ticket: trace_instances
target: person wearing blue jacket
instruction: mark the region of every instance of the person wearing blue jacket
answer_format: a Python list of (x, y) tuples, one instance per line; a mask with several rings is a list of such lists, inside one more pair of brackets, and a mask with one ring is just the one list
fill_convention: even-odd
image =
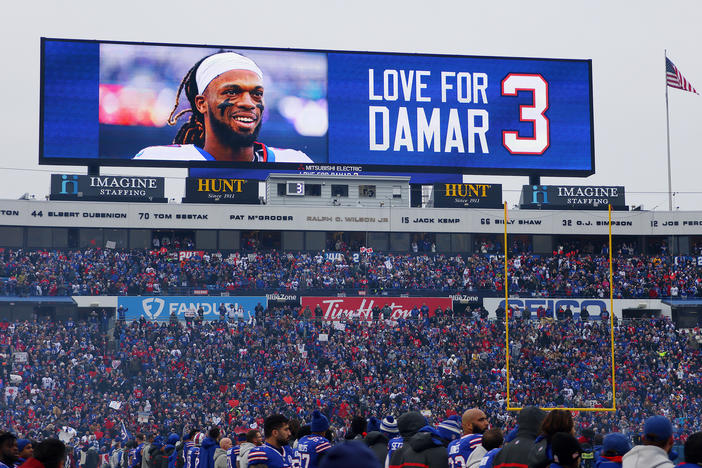
[(622, 468), (622, 457), (631, 449), (631, 445), (628, 439), (624, 434), (618, 433), (611, 433), (606, 435), (603, 441), (602, 449), (597, 460), (596, 465), (597, 468)]
[(167, 468), (175, 468), (178, 454), (176, 449), (176, 445), (180, 440), (180, 436), (175, 433), (171, 433), (168, 437), (166, 443), (163, 448), (163, 452), (164, 456), (168, 458)]
[(219, 428), (215, 426), (208, 431), (208, 435), (204, 440), (201, 447), (198, 461), (197, 468), (214, 468), (214, 454), (216, 449), (219, 445), (220, 432)]

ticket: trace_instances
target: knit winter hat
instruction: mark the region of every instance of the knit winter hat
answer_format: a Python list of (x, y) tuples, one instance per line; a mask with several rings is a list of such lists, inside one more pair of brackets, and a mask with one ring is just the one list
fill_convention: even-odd
[(461, 437), (462, 431), (462, 427), (458, 422), (453, 419), (447, 419), (438, 424), (437, 429), (443, 439), (447, 441), (452, 441)]
[(399, 432), (398, 428), (397, 423), (393, 416), (386, 416), (382, 421), (380, 425), (380, 431), (390, 434), (398, 434)]
[(311, 429), (312, 432), (325, 432), (329, 427), (329, 422), (326, 416), (323, 415), (319, 410), (315, 410), (312, 414)]
[(27, 445), (31, 444), (31, 441), (27, 439), (18, 439), (17, 442), (18, 451), (21, 452)]
[(603, 442), (602, 449), (602, 453), (609, 452), (615, 453), (616, 455), (621, 456), (625, 454), (631, 449), (631, 445), (628, 439), (624, 434), (618, 433), (610, 433), (605, 436)]

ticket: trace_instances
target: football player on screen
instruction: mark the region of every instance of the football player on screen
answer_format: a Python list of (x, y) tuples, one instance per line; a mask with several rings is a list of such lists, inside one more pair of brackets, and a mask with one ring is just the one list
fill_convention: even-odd
[[(197, 62), (185, 75), (178, 89), (175, 106), (168, 119), (168, 125), (175, 125), (181, 116), (191, 112), (189, 120), (181, 126), (171, 146), (151, 146), (140, 151), (133, 159), (140, 160), (191, 161), (272, 162), (313, 162), (305, 153), (296, 150), (271, 148), (256, 141), (261, 128), (264, 105), (263, 73), (253, 60), (233, 52), (221, 52), (206, 57)], [(174, 115), (179, 105), (180, 96), (183, 89), (190, 104), (190, 109), (186, 109)]]

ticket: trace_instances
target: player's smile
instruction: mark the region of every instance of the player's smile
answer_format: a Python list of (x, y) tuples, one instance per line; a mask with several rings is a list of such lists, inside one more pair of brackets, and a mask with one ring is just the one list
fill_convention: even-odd
[(259, 117), (256, 112), (242, 111), (238, 111), (232, 113), (230, 117), (234, 122), (235, 127), (237, 127), (241, 131), (252, 132), (257, 126), (259, 122)]

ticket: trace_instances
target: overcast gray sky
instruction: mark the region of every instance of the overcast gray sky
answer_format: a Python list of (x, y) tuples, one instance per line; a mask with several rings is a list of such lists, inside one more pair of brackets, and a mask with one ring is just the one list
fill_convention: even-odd
[[(39, 75), (40, 37), (53, 37), (156, 42), (419, 53), (593, 59), (593, 72), (596, 174), (586, 179), (543, 178), (542, 183), (626, 185), (628, 204), (643, 204), (647, 208), (667, 209), (666, 127), (664, 50), (691, 83), (702, 92), (702, 1), (681, 1), (481, 1), (321, 1), (209, 1), (151, 0), (110, 2), (79, 0), (75, 1), (13, 2), (0, 23), (3, 113), (0, 137), (4, 143), (0, 159), (0, 199), (14, 199), (26, 192), (42, 197), (48, 193), (50, 172), (85, 173), (85, 168), (38, 166)], [(699, 209), (702, 201), (702, 161), (699, 139), (702, 116), (702, 96), (671, 89), (669, 93), (673, 187), (676, 194), (674, 205), (684, 209)], [(166, 176), (168, 196), (180, 199), (186, 170), (105, 168), (103, 174), (146, 174)], [(528, 178), (468, 176), (466, 181), (503, 182), (507, 202), (518, 203), (518, 191)]]

